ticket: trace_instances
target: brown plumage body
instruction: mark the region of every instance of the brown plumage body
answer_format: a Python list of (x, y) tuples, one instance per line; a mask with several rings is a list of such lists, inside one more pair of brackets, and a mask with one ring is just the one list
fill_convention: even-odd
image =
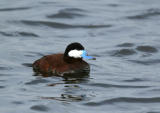
[(67, 73), (78, 72), (80, 70), (88, 69), (89, 71), (89, 64), (82, 59), (83, 58), (79, 58), (77, 59), (68, 57), (64, 57), (64, 54), (54, 54), (52, 55), (48, 55), (43, 57), (38, 60), (36, 60), (33, 64), (33, 69), (36, 73), (41, 74), (44, 76), (59, 75), (63, 76), (62, 75), (62, 74)]

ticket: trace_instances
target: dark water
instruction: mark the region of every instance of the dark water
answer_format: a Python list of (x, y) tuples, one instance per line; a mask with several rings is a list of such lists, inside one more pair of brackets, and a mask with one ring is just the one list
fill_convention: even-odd
[[(160, 73), (159, 69), (160, 65), (160, 31), (160, 0), (154, 0), (86, 0), (1, 0), (0, 3), (0, 113), (37, 113), (41, 112), (56, 113), (125, 113), (160, 113)], [(66, 79), (58, 77), (50, 77), (46, 78), (34, 76), (30, 64), (37, 59), (45, 55), (64, 51), (65, 47), (70, 43), (75, 41), (83, 44), (89, 53), (98, 59), (94, 61), (88, 61), (91, 66), (91, 72), (89, 77), (81, 78), (74, 78)]]

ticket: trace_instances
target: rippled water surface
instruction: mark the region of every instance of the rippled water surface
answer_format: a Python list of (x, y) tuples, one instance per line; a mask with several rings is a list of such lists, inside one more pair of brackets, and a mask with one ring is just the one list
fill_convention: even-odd
[[(1, 0), (0, 3), (0, 113), (37, 113), (41, 112), (56, 113), (140, 113), (160, 113), (160, 56), (160, 4), (160, 0), (74, 0)], [(61, 52), (64, 52), (66, 46), (72, 42), (79, 42), (83, 44), (90, 55), (94, 56), (98, 59), (94, 61), (87, 61), (91, 66), (91, 71), (89, 77), (79, 78), (71, 78), (67, 79), (59, 77), (47, 77), (33, 76), (32, 66), (29, 65), (44, 55)]]

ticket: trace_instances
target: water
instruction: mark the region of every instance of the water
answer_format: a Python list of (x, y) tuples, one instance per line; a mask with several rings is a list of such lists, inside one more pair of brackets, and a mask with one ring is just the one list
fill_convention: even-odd
[[(41, 112), (56, 113), (107, 113), (160, 113), (160, 73), (159, 69), (160, 63), (160, 45), (160, 35), (159, 31), (160, 27), (160, 0), (154, 0), (100, 0), (98, 1), (88, 0), (18, 0), (1, 0), (0, 5), (0, 93), (0, 113), (37, 113)], [(44, 55), (61, 52), (64, 52), (66, 46), (72, 42), (79, 42), (84, 45), (89, 54), (98, 58), (94, 61), (88, 60), (91, 66), (90, 76), (83, 78), (74, 78), (66, 79), (59, 77), (50, 77), (46, 78), (34, 76), (32, 69), (29, 65)]]

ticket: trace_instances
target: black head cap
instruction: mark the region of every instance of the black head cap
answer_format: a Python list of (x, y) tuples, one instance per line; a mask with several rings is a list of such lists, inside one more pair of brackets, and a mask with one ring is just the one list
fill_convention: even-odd
[(84, 50), (84, 48), (80, 43), (76, 42), (69, 44), (66, 48), (64, 55), (64, 56), (68, 56), (69, 51), (77, 49), (75, 50)]

